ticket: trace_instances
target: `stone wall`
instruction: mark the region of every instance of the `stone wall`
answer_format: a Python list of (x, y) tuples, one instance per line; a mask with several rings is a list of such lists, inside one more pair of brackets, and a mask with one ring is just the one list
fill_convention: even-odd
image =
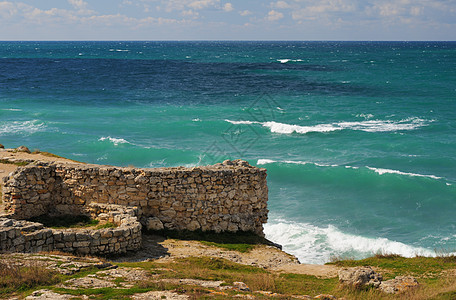
[(197, 230), (222, 232), (251, 231), (263, 235), (263, 225), (267, 220), (267, 205), (268, 193), (266, 181), (266, 170), (250, 166), (247, 162), (238, 160), (212, 166), (188, 168), (180, 167), (175, 168), (141, 169), (79, 164), (55, 164), (39, 163), (19, 168), (8, 177), (4, 177), (3, 190), (3, 201), (9, 216), (15, 219), (25, 219), (45, 214), (56, 215), (87, 213), (87, 208), (91, 203), (106, 204), (138, 207), (138, 219), (150, 229)]
[(94, 228), (90, 229), (56, 229), (44, 228), (43, 224), (29, 221), (4, 218), (0, 218), (0, 253), (17, 252), (30, 252), (51, 251), (55, 250), (80, 254), (115, 254), (124, 253), (130, 250), (138, 250), (141, 246), (141, 225), (137, 220), (136, 216), (137, 210), (134, 208), (128, 208), (116, 205), (106, 205), (92, 204), (87, 209), (87, 213), (96, 219), (113, 223), (117, 227), (98, 229)]

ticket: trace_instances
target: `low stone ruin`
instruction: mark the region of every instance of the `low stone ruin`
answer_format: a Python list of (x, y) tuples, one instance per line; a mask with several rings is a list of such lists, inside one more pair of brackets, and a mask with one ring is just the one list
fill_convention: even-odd
[(66, 252), (70, 252), (78, 254), (103, 254), (124, 253), (131, 250), (138, 250), (141, 246), (141, 225), (138, 221), (136, 216), (137, 212), (134, 208), (124, 207), (116, 205), (105, 205), (93, 203), (89, 207), (88, 212), (93, 217), (98, 220), (110, 222), (116, 226), (115, 228), (92, 229), (58, 229), (44, 228), (43, 224), (34, 222), (4, 218), (0, 218), (0, 253), (17, 252), (31, 252), (52, 251), (56, 250)]
[[(3, 205), (6, 213), (0, 216), (0, 252), (31, 252), (56, 250), (88, 254), (115, 254), (141, 248), (141, 225), (153, 230), (177, 230), (227, 232), (250, 231), (263, 236), (263, 225), (267, 220), (267, 207), (268, 191), (266, 181), (266, 170), (250, 166), (246, 161), (237, 160), (211, 166), (187, 168), (182, 167), (150, 169), (124, 168), (73, 163), (32, 162), (26, 166), (20, 167), (3, 179)], [(24, 221), (42, 215), (52, 216), (73, 215), (86, 215), (99, 220), (113, 222), (118, 227), (101, 229), (69, 229), (61, 230), (44, 228), (42, 224)]]

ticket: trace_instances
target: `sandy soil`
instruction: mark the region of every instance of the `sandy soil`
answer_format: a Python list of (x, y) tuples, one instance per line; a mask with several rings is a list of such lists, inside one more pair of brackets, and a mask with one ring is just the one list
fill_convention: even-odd
[(279, 272), (311, 275), (323, 278), (337, 277), (338, 267), (327, 265), (300, 264), (297, 258), (272, 246), (259, 245), (249, 252), (243, 253), (205, 245), (197, 241), (189, 241), (168, 239), (155, 235), (143, 235), (143, 250), (126, 255), (115, 260), (116, 261), (147, 261), (154, 260), (158, 262), (164, 262), (178, 258), (207, 256), (208, 257), (223, 258), (237, 263), (259, 267)]
[[(53, 157), (47, 156), (40, 154), (31, 154), (24, 152), (14, 152), (15, 149), (0, 149), (0, 160), (5, 159), (12, 160), (10, 159), (21, 161), (34, 160), (38, 161), (53, 162), (59, 162), (74, 163), (74, 161), (65, 158), (57, 157)], [(11, 172), (19, 167), (13, 164), (8, 164), (0, 163), (0, 180)]]

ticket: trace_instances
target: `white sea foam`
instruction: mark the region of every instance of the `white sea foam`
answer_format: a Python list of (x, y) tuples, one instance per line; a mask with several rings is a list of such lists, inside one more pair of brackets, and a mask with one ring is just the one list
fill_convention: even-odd
[(9, 111), (22, 111), (22, 109), (8, 108), (10, 109), (2, 109), (0, 110)]
[(114, 138), (109, 136), (107, 137), (102, 137), (98, 140), (100, 141), (104, 141), (107, 140), (111, 142), (116, 146), (118, 146), (120, 144), (129, 144), (131, 143), (126, 140), (121, 138)]
[(300, 59), (278, 59), (276, 60), (283, 64), (287, 63), (291, 61), (292, 62), (301, 62), (304, 60)]
[[(313, 162), (301, 161), (290, 161), (292, 160), (277, 161), (269, 159), (258, 159), (257, 164), (258, 165), (262, 165), (274, 163), (281, 163), (292, 164), (305, 165), (309, 164), (321, 167), (337, 167), (340, 165), (336, 164), (325, 164)], [(357, 168), (355, 167), (346, 166), (344, 167), (353, 168)]]
[(433, 175), (425, 175), (421, 174), (404, 172), (396, 170), (389, 169), (377, 168), (367, 166), (367, 168), (374, 171), (380, 175), (387, 174), (395, 174), (408, 176), (417, 177), (425, 177), (435, 179), (442, 179), (442, 177), (440, 177)]
[(278, 162), (270, 159), (258, 159), (257, 164), (257, 165), (261, 165), (273, 163)]
[[(324, 133), (342, 130), (352, 130), (370, 132), (391, 132), (409, 130), (413, 130), (428, 125), (429, 122), (433, 122), (433, 120), (425, 120), (418, 118), (409, 118), (398, 121), (386, 120), (367, 120), (359, 122), (344, 122), (325, 124), (320, 124), (309, 126), (304, 126), (292, 124), (281, 123), (273, 121), (266, 122), (248, 121), (240, 121), (224, 120), (233, 124), (260, 124), (265, 127), (269, 128), (271, 132), (275, 133), (288, 134), (294, 133), (305, 134), (313, 132), (318, 133)], [(365, 116), (370, 118), (370, 115)]]
[(357, 114), (356, 117), (360, 117), (365, 119), (367, 120), (372, 118), (375, 116), (372, 114)]
[(261, 124), (260, 122), (252, 121), (234, 121), (226, 119), (225, 121), (235, 125), (242, 124), (248, 125), (253, 124)]
[(264, 231), (267, 238), (283, 246), (283, 250), (296, 256), (303, 263), (322, 264), (330, 261), (331, 256), (345, 256), (359, 258), (366, 257), (378, 253), (398, 254), (407, 257), (412, 257), (416, 255), (431, 256), (435, 256), (434, 252), (428, 249), (410, 246), (400, 242), (394, 241), (384, 238), (371, 238), (344, 233), (334, 226), (320, 227), (305, 223), (293, 223), (282, 220), (273, 220), (269, 223), (265, 224)]
[[(420, 177), (424, 177), (434, 179), (441, 179), (443, 178), (433, 175), (425, 175), (421, 174), (404, 172), (397, 170), (377, 168), (366, 166), (366, 168), (375, 172), (380, 175), (389, 174), (395, 174), (405, 176)], [(296, 164), (305, 165), (309, 164), (321, 167), (338, 167), (341, 165), (335, 164), (325, 164), (313, 162), (299, 161), (293, 161), (287, 160), (279, 161), (268, 159), (258, 159), (257, 165), (264, 165), (266, 164), (277, 163)], [(342, 167), (349, 169), (353, 169), (358, 170), (360, 167), (345, 165)], [(448, 182), (447, 185), (451, 185)]]
[(424, 120), (419, 118), (409, 118), (398, 121), (384, 120), (368, 120), (360, 122), (345, 122), (337, 123), (337, 125), (344, 129), (359, 130), (369, 132), (385, 132), (392, 131), (413, 130), (423, 126), (426, 126), (429, 121)]
[(313, 126), (305, 126), (293, 125), (281, 123), (271, 121), (262, 123), (263, 126), (268, 128), (274, 133), (280, 133), (287, 134), (296, 133), (305, 134), (311, 132), (329, 132), (344, 129), (342, 128), (338, 128), (331, 124), (324, 124)]
[(15, 134), (19, 133), (32, 134), (38, 132), (43, 131), (47, 128), (45, 124), (42, 122), (38, 120), (32, 120), (30, 121), (17, 121), (9, 122), (2, 124), (0, 122), (0, 134)]

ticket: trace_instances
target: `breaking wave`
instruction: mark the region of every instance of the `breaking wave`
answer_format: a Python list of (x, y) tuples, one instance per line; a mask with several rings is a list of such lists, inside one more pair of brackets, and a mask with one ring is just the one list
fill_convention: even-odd
[(316, 133), (324, 133), (342, 130), (350, 130), (370, 132), (391, 132), (409, 130), (414, 130), (427, 125), (434, 120), (426, 120), (414, 117), (415, 118), (409, 118), (398, 121), (386, 120), (368, 120), (357, 122), (343, 122), (324, 124), (320, 124), (309, 126), (304, 126), (292, 124), (281, 123), (273, 121), (264, 122), (248, 121), (240, 121), (224, 120), (232, 124), (259, 124), (270, 129), (270, 131), (274, 133), (289, 134), (295, 133), (304, 134), (315, 132)]

